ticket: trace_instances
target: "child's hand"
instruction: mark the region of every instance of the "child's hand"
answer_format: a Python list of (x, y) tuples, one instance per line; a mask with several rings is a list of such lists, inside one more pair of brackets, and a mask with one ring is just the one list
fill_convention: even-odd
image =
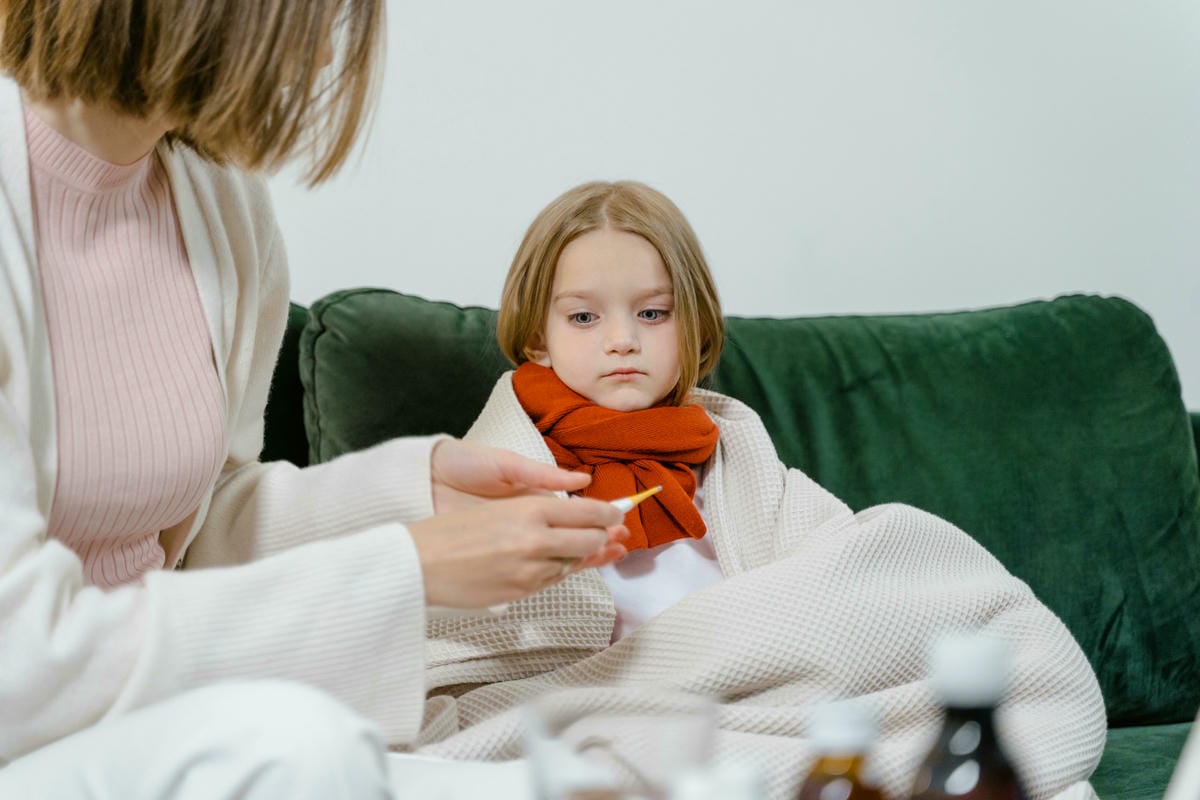
[(580, 490), (590, 482), (590, 476), (533, 461), (510, 451), (447, 438), (435, 444), (431, 457), (432, 499), (435, 513), (453, 512), (470, 508), (484, 500), (533, 494), (543, 495), (558, 490), (572, 492)]

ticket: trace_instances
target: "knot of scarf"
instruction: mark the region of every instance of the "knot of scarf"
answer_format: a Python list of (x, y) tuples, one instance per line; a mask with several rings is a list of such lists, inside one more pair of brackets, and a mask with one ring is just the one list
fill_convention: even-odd
[(684, 537), (702, 538), (707, 529), (693, 501), (697, 481), (692, 468), (703, 464), (714, 452), (719, 430), (700, 406), (655, 406), (644, 410), (619, 411), (601, 407), (568, 388), (551, 369), (527, 361), (517, 369), (512, 379), (515, 395), (543, 437), (560, 468), (591, 474), (593, 481), (581, 492), (584, 496), (611, 501), (662, 484), (662, 491), (640, 504), (624, 520), (632, 536), (625, 544), (628, 550), (649, 548)]

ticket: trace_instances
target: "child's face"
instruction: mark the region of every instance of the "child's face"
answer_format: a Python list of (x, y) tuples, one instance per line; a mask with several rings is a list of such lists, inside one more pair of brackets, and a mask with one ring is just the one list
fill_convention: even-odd
[(601, 406), (622, 411), (646, 409), (672, 392), (680, 377), (678, 332), (674, 312), (674, 296), (670, 277), (655, 247), (636, 234), (604, 228), (592, 231), (573, 240), (563, 251), (557, 265), (544, 333), (544, 350), (533, 350), (535, 362), (551, 368), (569, 388)]

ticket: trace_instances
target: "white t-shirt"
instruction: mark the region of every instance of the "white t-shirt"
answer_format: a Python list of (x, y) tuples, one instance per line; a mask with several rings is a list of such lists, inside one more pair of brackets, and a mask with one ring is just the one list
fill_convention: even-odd
[[(600, 568), (600, 572), (614, 599), (616, 615), (612, 641), (617, 641), (685, 597), (724, 579), (711, 541), (707, 535), (701, 539), (681, 538), (653, 548), (634, 551), (618, 562)], [(699, 475), (697, 475), (697, 490), (694, 501), (703, 518), (703, 501)]]

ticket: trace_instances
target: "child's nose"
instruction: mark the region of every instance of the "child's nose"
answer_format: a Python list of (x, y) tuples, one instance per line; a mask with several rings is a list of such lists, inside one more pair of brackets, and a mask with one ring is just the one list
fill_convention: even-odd
[(638, 345), (635, 331), (633, 326), (617, 323), (613, 323), (606, 332), (606, 352), (613, 354), (623, 355), (638, 351)]

